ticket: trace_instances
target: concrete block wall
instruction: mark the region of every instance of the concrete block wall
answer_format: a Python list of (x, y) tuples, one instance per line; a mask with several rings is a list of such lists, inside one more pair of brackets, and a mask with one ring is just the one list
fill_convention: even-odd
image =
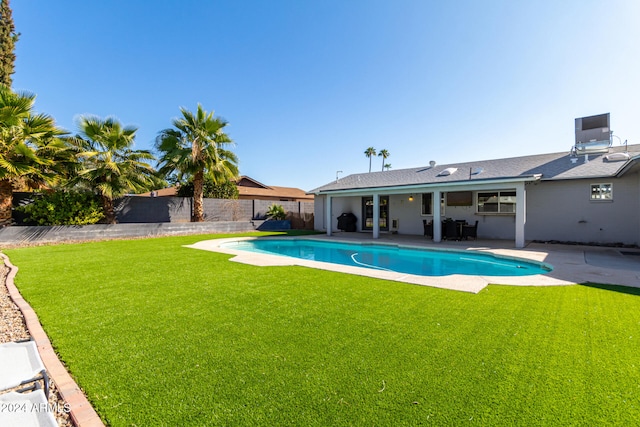
[(255, 231), (262, 221), (221, 221), (217, 222), (187, 223), (148, 223), (126, 224), (100, 224), (80, 226), (13, 226), (0, 228), (0, 247), (5, 246), (44, 243), (54, 243), (74, 241), (91, 241), (109, 239), (179, 235), (215, 233), (231, 233)]
[[(148, 197), (133, 196), (120, 199), (116, 202), (117, 219), (119, 223), (149, 223), (168, 222), (172, 223), (189, 222), (192, 214), (192, 199), (177, 197)], [(256, 219), (265, 219), (267, 211), (272, 204), (280, 204), (294, 218), (313, 217), (314, 202), (296, 202), (284, 201), (278, 202), (263, 200), (246, 200), (212, 199), (205, 198), (203, 202), (205, 221), (209, 222), (224, 221), (248, 221)]]
[(191, 198), (173, 197), (125, 197), (116, 201), (115, 205), (116, 209), (117, 219), (119, 223), (158, 223), (171, 222), (175, 223), (186, 222), (190, 222), (191, 218)]

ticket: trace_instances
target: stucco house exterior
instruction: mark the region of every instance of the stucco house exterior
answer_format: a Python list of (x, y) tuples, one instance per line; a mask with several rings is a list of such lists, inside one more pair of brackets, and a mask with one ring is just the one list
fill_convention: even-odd
[(399, 170), (354, 174), (326, 184), (311, 191), (315, 196), (315, 229), (329, 234), (338, 231), (338, 217), (344, 213), (353, 213), (357, 218), (357, 231), (370, 231), (375, 239), (384, 232), (423, 236), (423, 220), (433, 221), (432, 240), (439, 243), (443, 237), (442, 219), (449, 218), (474, 224), (478, 220), (477, 236), (481, 239), (511, 239), (519, 249), (531, 240), (634, 245), (640, 245), (640, 145), (620, 145), (594, 153), (575, 151), (441, 165), (432, 162), (427, 166)]

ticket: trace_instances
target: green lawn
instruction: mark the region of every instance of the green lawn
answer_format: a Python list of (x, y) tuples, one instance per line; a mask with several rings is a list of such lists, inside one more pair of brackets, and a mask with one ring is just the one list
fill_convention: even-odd
[(376, 425), (633, 425), (640, 419), (640, 299), (638, 289), (606, 286), (528, 287), (490, 286), (477, 295), (297, 267), (258, 267), (229, 262), (229, 256), (181, 247), (216, 235), (47, 246), (6, 250), (12, 262), (20, 268), (15, 283), (39, 316), (57, 351), (106, 423), (116, 426), (181, 425), (301, 425), (305, 426)]

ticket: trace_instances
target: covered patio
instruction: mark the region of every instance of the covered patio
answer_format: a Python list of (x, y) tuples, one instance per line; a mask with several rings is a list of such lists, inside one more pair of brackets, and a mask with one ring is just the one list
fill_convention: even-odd
[[(527, 185), (540, 180), (540, 174), (513, 178), (451, 182), (446, 184), (428, 184), (360, 189), (328, 190), (316, 192), (317, 196), (324, 196), (324, 228), (330, 237), (336, 230), (338, 216), (345, 211), (355, 211), (360, 203), (370, 205), (368, 217), (363, 206), (359, 216), (361, 221), (358, 231), (371, 231), (374, 240), (387, 232), (398, 234), (422, 234), (422, 221), (427, 220), (433, 223), (433, 243), (443, 242), (444, 233), (441, 222), (450, 214), (455, 216), (455, 204), (447, 201), (450, 194), (468, 193), (469, 202), (463, 208), (456, 209), (471, 223), (475, 220), (483, 221), (485, 216), (490, 216), (502, 222), (504, 227), (514, 227), (505, 234), (512, 234), (516, 249), (525, 247), (526, 203)], [(487, 207), (486, 211), (478, 210), (478, 196), (486, 194), (500, 194), (502, 193), (516, 196), (510, 204), (509, 212), (500, 212), (497, 207)], [(414, 226), (401, 228), (398, 223), (412, 221)], [(385, 205), (390, 205), (390, 200), (395, 201), (394, 205), (385, 210)], [(515, 218), (509, 222), (507, 218)]]

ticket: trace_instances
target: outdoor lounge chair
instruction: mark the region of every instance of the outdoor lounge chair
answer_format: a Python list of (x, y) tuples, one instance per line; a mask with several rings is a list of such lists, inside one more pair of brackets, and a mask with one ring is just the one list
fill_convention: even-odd
[(58, 424), (48, 403), (47, 398), (43, 390), (37, 387), (34, 391), (26, 393), (11, 392), (0, 395), (0, 406), (4, 409), (0, 411), (0, 425), (5, 426), (34, 426), (57, 427)]
[(466, 240), (470, 237), (472, 237), (475, 241), (477, 238), (477, 233), (478, 221), (476, 220), (474, 225), (463, 225), (462, 228), (462, 238)]
[(32, 389), (38, 381), (43, 380), (45, 398), (48, 398), (49, 388), (49, 380), (45, 368), (41, 359), (35, 341), (12, 342), (0, 344), (0, 393), (19, 386), (27, 386), (20, 391)]

